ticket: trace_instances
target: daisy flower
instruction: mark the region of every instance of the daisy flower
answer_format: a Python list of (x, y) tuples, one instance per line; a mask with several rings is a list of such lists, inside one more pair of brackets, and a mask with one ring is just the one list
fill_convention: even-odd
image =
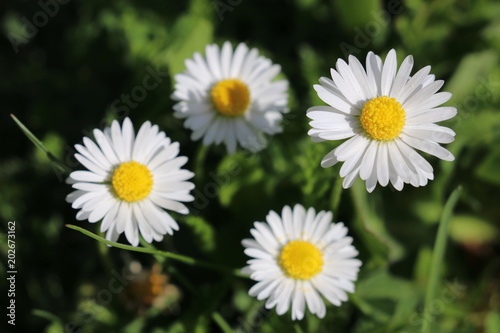
[(179, 156), (179, 143), (171, 141), (159, 128), (148, 121), (143, 124), (136, 136), (130, 119), (126, 117), (121, 128), (116, 120), (104, 132), (96, 128), (93, 132), (96, 143), (87, 137), (83, 137), (83, 145), (77, 144), (75, 157), (87, 170), (74, 171), (69, 176), (68, 181), (76, 191), (69, 194), (66, 199), (74, 208), (79, 210), (76, 216), (77, 220), (87, 220), (92, 223), (102, 220), (100, 230), (106, 233), (106, 239), (116, 241), (119, 235), (124, 232), (129, 243), (135, 246), (139, 244), (139, 232), (147, 242), (161, 241), (166, 233), (171, 234), (179, 228), (178, 224), (164, 209), (171, 210), (181, 214), (188, 214), (188, 208), (180, 202), (188, 202), (194, 199), (189, 193), (194, 187), (193, 183), (185, 181), (193, 177), (194, 173), (180, 168), (188, 161), (187, 157)]
[(217, 45), (207, 45), (205, 51), (206, 59), (196, 52), (192, 58), (185, 61), (186, 71), (175, 76), (175, 91), (171, 97), (178, 102), (174, 107), (174, 117), (185, 119), (184, 126), (192, 131), (191, 140), (197, 140), (203, 138), (204, 145), (225, 143), (228, 153), (232, 154), (236, 151), (237, 145), (252, 151), (257, 151), (265, 147), (266, 141), (262, 133), (271, 135), (281, 132), (282, 113), (287, 112), (287, 94), (288, 82), (284, 80), (272, 81), (280, 71), (280, 66), (272, 63), (269, 59), (259, 55), (257, 49), (250, 49), (243, 43), (239, 44), (234, 52), (230, 43), (226, 41), (220, 50)]
[(321, 211), (317, 214), (312, 207), (306, 211), (302, 205), (297, 205), (292, 209), (288, 206), (284, 206), (281, 217), (272, 210), (267, 216), (267, 223), (256, 221), (250, 231), (254, 238), (241, 241), (245, 249), (244, 253), (251, 257), (243, 271), (250, 274), (251, 279), (258, 281), (249, 291), (250, 296), (255, 296), (260, 300), (267, 299), (265, 305), (268, 310), (275, 307), (278, 315), (284, 314), (290, 307), (292, 320), (303, 319), (306, 305), (310, 312), (321, 318), (325, 317), (326, 309), (322, 296), (333, 304), (339, 306), (348, 298), (346, 292), (354, 293), (354, 283), (362, 261), (353, 258), (359, 253), (351, 244), (352, 238), (346, 236), (348, 229), (341, 223), (332, 223), (332, 212)]
[(433, 168), (415, 149), (448, 161), (454, 160), (454, 156), (438, 144), (454, 142), (455, 132), (448, 128), (434, 124), (454, 117), (458, 111), (453, 107), (437, 107), (451, 98), (451, 92), (437, 92), (443, 85), (444, 81), (435, 79), (434, 75), (430, 75), (430, 66), (424, 67), (412, 76), (413, 56), (406, 57), (398, 70), (395, 50), (390, 50), (383, 64), (380, 57), (370, 51), (367, 56), (365, 69), (355, 56), (349, 56), (349, 64), (339, 58), (335, 69), (331, 69), (332, 79), (321, 77), (320, 84), (314, 86), (319, 97), (329, 106), (315, 106), (307, 109), (307, 116), (312, 120), (310, 124), (312, 128), (308, 133), (314, 141), (337, 140), (348, 139), (324, 157), (321, 163), (322, 167), (329, 167), (339, 162), (344, 162), (340, 170), (340, 176), (344, 178), (343, 187), (347, 188), (352, 185), (357, 176), (366, 181), (366, 189), (371, 193), (378, 183), (385, 187), (390, 181), (397, 190), (402, 190), (404, 183), (408, 183), (416, 187), (426, 185), (429, 179), (433, 180)]

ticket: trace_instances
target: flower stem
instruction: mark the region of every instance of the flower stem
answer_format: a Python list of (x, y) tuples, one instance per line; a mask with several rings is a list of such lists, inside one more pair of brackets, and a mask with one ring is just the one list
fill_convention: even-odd
[(232, 269), (222, 266), (215, 264), (208, 263), (197, 259), (182, 255), (170, 252), (162, 251), (154, 249), (149, 249), (141, 247), (136, 247), (132, 246), (109, 241), (89, 231), (77, 226), (68, 224), (66, 227), (80, 232), (88, 236), (108, 245), (119, 248), (131, 251), (151, 254), (153, 255), (157, 255), (176, 260), (182, 262), (186, 264), (198, 266), (215, 270), (236, 276), (244, 278), (248, 278), (248, 275), (244, 274), (238, 269)]
[(19, 119), (12, 114), (11, 113), (11, 117), (15, 122), (21, 130), (34, 145), (44, 151), (47, 156), (52, 162), (61, 172), (65, 174), (70, 173), (71, 169), (58, 160), (45, 146)]
[(444, 207), (441, 217), (434, 247), (429, 281), (426, 292), (423, 320), (421, 331), (423, 333), (427, 333), (431, 332), (431, 306), (436, 297), (442, 265), (447, 242), (449, 223), (454, 208), (462, 192), (462, 187), (458, 186), (451, 194)]

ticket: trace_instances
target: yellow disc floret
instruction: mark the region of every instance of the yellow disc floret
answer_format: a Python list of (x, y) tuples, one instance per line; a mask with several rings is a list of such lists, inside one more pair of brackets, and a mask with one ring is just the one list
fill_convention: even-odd
[(247, 109), (250, 102), (250, 93), (246, 84), (236, 79), (227, 79), (220, 81), (214, 85), (211, 91), (211, 97), (214, 105), (217, 111), (224, 116), (241, 116)]
[(153, 177), (149, 169), (144, 165), (135, 161), (131, 161), (120, 164), (114, 171), (111, 182), (114, 192), (119, 199), (129, 202), (134, 202), (139, 201), (147, 197), (151, 192), (153, 185)]
[(323, 257), (321, 251), (314, 245), (308, 242), (300, 240), (294, 240), (296, 241), (291, 241), (283, 247), (279, 256), (279, 265), (287, 276), (296, 279), (309, 279), (322, 271), (323, 265)]
[(381, 141), (391, 140), (400, 135), (405, 124), (406, 117), (406, 113), (402, 106), (395, 98), (391, 98), (387, 96), (380, 96), (372, 99), (365, 103), (361, 112), (360, 121), (363, 128), (373, 139)]

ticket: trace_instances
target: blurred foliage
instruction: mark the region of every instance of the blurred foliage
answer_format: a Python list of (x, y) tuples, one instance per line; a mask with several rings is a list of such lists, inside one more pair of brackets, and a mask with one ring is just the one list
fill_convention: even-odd
[[(0, 294), (6, 295), (7, 221), (16, 221), (16, 280), (17, 332), (220, 332), (220, 318), (236, 332), (334, 332), (406, 333), (419, 332), (423, 321), (431, 321), (435, 332), (500, 332), (500, 209), (500, 63), (500, 2), (493, 0), (396, 0), (378, 1), (316, 0), (264, 1), (196, 0), (184, 1), (120, 0), (108, 1), (12, 1), (0, 4), (0, 25), (3, 38), (0, 42), (0, 91), (2, 98), (0, 189)], [(187, 167), (196, 171), (196, 201), (191, 204), (192, 216), (178, 218), (182, 230), (154, 246), (234, 268), (243, 267), (246, 260), (240, 243), (255, 221), (263, 220), (269, 210), (297, 203), (335, 211), (335, 220), (346, 223), (363, 262), (356, 293), (339, 308), (329, 304), (326, 318), (322, 320), (308, 314), (301, 324), (291, 322), (289, 314), (281, 317), (247, 294), (251, 281), (144, 255), (106, 247), (63, 226), (75, 222), (75, 213), (63, 199), (70, 190), (61, 172), (23, 136), (8, 114), (15, 113), (55, 155), (71, 168), (77, 168), (73, 146), (95, 127), (103, 127), (113, 119), (130, 116), (137, 125), (148, 119), (158, 124), (172, 139), (180, 142), (182, 154), (191, 157)], [(448, 104), (458, 107), (459, 115), (445, 123), (457, 132), (457, 140), (446, 147), (457, 157), (452, 163), (430, 158), (436, 177), (424, 188), (405, 187), (402, 193), (383, 187), (368, 195), (359, 182), (351, 190), (338, 190), (338, 166), (323, 170), (319, 164), (323, 156), (339, 143), (313, 143), (306, 134), (308, 127), (305, 111), (309, 106), (322, 104), (311, 87), (335, 65), (336, 59), (352, 54), (364, 59), (369, 50), (384, 55), (394, 47), (400, 60), (412, 53), (417, 68), (432, 64), (432, 73), (447, 82), (443, 90), (454, 93)], [(284, 119), (284, 132), (269, 139), (269, 147), (256, 155), (244, 151), (227, 157), (224, 147), (200, 148), (200, 142), (192, 142), (181, 121), (172, 117), (173, 76), (184, 69), (184, 59), (204, 50), (206, 43), (246, 42), (282, 66), (283, 74), (290, 82), (290, 112)], [(465, 190), (452, 221), (439, 293), (427, 318), (422, 313), (437, 226), (447, 196), (459, 184)], [(131, 285), (159, 261), (169, 282), (162, 285), (164, 303), (143, 304), (140, 297), (129, 298)], [(140, 100), (130, 99), (133, 92), (151, 72), (159, 84)], [(97, 233), (95, 224), (77, 223)], [(1, 332), (14, 331), (2, 320)]]

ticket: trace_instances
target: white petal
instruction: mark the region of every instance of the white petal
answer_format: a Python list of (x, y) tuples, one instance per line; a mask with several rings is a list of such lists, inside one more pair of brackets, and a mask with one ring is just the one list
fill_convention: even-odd
[(454, 141), (455, 137), (455, 132), (449, 128), (441, 126), (434, 124), (420, 124), (416, 125), (406, 125), (404, 132), (411, 136), (422, 140), (431, 141), (438, 143), (450, 143)]
[(321, 166), (324, 168), (330, 167), (334, 165), (339, 161), (336, 156), (336, 149), (335, 149), (330, 152), (323, 158), (321, 162)]
[(284, 229), (283, 223), (280, 217), (276, 212), (272, 211), (270, 211), (266, 218), (266, 220), (270, 226), (277, 241), (282, 245), (286, 244), (287, 238)]
[(298, 280), (294, 292), (292, 302), (292, 320), (299, 320), (303, 319), (305, 310), (305, 300), (304, 295), (301, 289), (301, 284), (302, 284), (300, 280)]
[[(444, 82), (443, 80), (438, 80), (428, 85), (417, 92), (409, 98), (404, 102), (403, 107), (406, 110), (408, 118), (410, 118), (422, 111), (444, 103), (445, 102), (441, 102), (442, 99), (434, 97), (436, 92), (443, 86)], [(432, 105), (436, 103), (439, 104)], [(447, 95), (445, 94), (443, 97)]]
[(407, 120), (407, 125), (422, 124), (431, 123), (443, 121), (454, 117), (457, 113), (457, 109), (453, 107), (438, 107), (422, 113), (418, 114), (418, 115)]
[(291, 208), (288, 206), (284, 206), (282, 212), (282, 219), (284, 227), (285, 235), (287, 239), (293, 239), (292, 237), (294, 234), (293, 217)]
[(108, 213), (115, 201), (110, 195), (109, 197), (105, 197), (105, 199), (101, 201), (96, 205), (92, 211), (89, 216), (88, 221), (92, 223), (96, 222), (100, 220)]
[(366, 150), (365, 154), (361, 163), (360, 170), (360, 178), (364, 180), (368, 179), (368, 178), (371, 174), (375, 166), (375, 159), (377, 154), (378, 148), (378, 146), (377, 141), (373, 140)]
[(135, 137), (135, 135), (133, 125), (131, 121), (128, 117), (126, 117), (123, 122), (122, 127), (122, 136), (125, 154), (125, 160), (130, 160), (132, 157), (132, 148), (134, 143)]
[(350, 139), (345, 142), (335, 149), (335, 153), (339, 161), (344, 161), (353, 156), (356, 152), (360, 150), (365, 151), (371, 142), (371, 140), (367, 138), (363, 135), (357, 135)]
[(217, 45), (213, 44), (211, 45), (207, 45), (205, 50), (208, 67), (214, 78), (218, 80), (223, 79), (221, 67), (219, 51), (219, 47)]
[(372, 85), (368, 79), (367, 74), (365, 70), (359, 60), (354, 56), (350, 55), (348, 59), (349, 61), (349, 65), (354, 75), (357, 79), (362, 90), (364, 99), (368, 99), (372, 98), (376, 96), (377, 92), (376, 86)]
[(96, 182), (101, 183), (105, 181), (106, 181), (106, 177), (102, 175), (99, 175), (95, 173), (88, 171), (74, 171), (70, 173), (69, 177), (76, 181), (87, 182)]
[(412, 55), (408, 55), (403, 61), (400, 67), (392, 85), (391, 90), (388, 96), (390, 97), (394, 97), (399, 96), (399, 93), (404, 86), (405, 84), (408, 80), (414, 63)]
[(344, 81), (348, 88), (355, 97), (356, 95), (356, 100), (365, 100), (366, 96), (357, 78), (354, 74), (349, 66), (343, 59), (339, 59), (336, 64), (337, 69), (340, 74), (344, 80)]
[(380, 184), (384, 187), (388, 184), (389, 180), (389, 171), (388, 150), (388, 146), (384, 143), (380, 143), (376, 161), (377, 163), (377, 177)]
[(292, 238), (296, 239), (300, 238), (303, 231), (304, 223), (305, 218), (306, 214), (305, 210), (303, 206), (299, 204), (296, 204), (293, 209), (293, 218), (294, 232)]
[(126, 161), (127, 159), (127, 155), (125, 151), (125, 147), (121, 129), (119, 123), (115, 119), (112, 123), (110, 130), (113, 148), (116, 153), (117, 156), (120, 161)]
[(394, 97), (403, 105), (407, 98), (417, 91), (421, 86), (422, 83), (425, 79), (429, 73), (431, 68), (430, 66), (426, 66), (418, 71), (414, 76), (412, 76), (400, 91)]
[(319, 98), (332, 107), (337, 110), (343, 112), (347, 114), (353, 114), (353, 106), (349, 103), (340, 98), (328, 90), (322, 85), (314, 85), (313, 87), (317, 93)]
[(408, 145), (427, 153), (435, 156), (441, 159), (448, 161), (454, 161), (454, 156), (447, 150), (434, 142), (426, 141), (420, 139), (414, 138), (405, 134), (401, 136), (403, 141), (408, 144)]
[(233, 60), (231, 65), (229, 77), (239, 77), (240, 75), (241, 68), (244, 60), (245, 60), (248, 51), (248, 47), (243, 43), (240, 43), (236, 48), (233, 56)]
[(397, 68), (397, 64), (396, 53), (394, 49), (391, 49), (386, 57), (383, 67), (381, 78), (381, 96), (385, 96), (389, 95), (393, 83)]
[(177, 212), (181, 214), (187, 214), (189, 213), (189, 209), (183, 204), (182, 203), (167, 199), (158, 195), (152, 192), (148, 198), (155, 204), (165, 209), (171, 210)]
[(223, 45), (221, 53), (221, 63), (222, 77), (230, 77), (230, 73), (231, 59), (233, 53), (232, 46), (230, 42), (226, 41)]

